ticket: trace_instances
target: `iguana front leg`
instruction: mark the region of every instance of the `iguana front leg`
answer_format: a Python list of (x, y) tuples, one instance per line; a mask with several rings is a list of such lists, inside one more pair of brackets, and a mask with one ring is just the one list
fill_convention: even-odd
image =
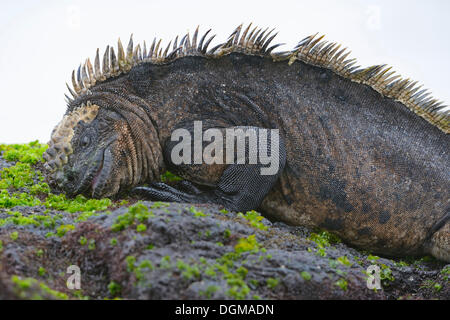
[[(247, 138), (240, 140), (243, 136), (227, 136), (226, 128), (216, 129), (225, 138), (220, 142), (217, 138), (212, 142), (204, 141), (202, 145), (202, 151), (208, 146), (222, 146), (221, 153), (224, 164), (174, 164), (172, 157), (172, 151), (178, 143), (173, 141), (167, 143), (165, 152), (167, 161), (170, 169), (188, 180), (183, 182), (176, 188), (172, 187), (160, 182), (154, 182), (148, 187), (138, 187), (133, 190), (135, 194), (151, 200), (198, 203), (213, 203), (220, 204), (231, 210), (238, 211), (246, 211), (258, 208), (263, 199), (275, 183), (282, 172), (286, 159), (286, 153), (284, 141), (278, 132), (256, 127), (231, 127), (232, 130), (241, 129)], [(268, 159), (275, 160), (275, 168), (268, 169)], [(230, 139), (234, 140), (233, 158), (230, 155)], [(195, 151), (193, 146), (191, 150), (193, 156)], [(234, 164), (225, 164), (231, 160)], [(188, 131), (193, 132), (192, 126)], [(205, 136), (209, 136), (204, 130)]]

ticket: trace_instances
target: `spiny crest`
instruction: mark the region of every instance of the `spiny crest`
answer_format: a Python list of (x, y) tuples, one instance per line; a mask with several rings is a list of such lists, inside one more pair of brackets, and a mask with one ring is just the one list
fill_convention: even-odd
[[(291, 51), (273, 52), (280, 44), (269, 46), (277, 34), (271, 30), (255, 27), (251, 29), (251, 22), (244, 30), (242, 24), (235, 29), (226, 42), (207, 50), (215, 35), (209, 36), (210, 29), (198, 40), (198, 26), (191, 38), (188, 32), (178, 44), (178, 35), (171, 46), (171, 41), (163, 51), (160, 40), (154, 39), (149, 49), (144, 41), (142, 49), (140, 43), (134, 48), (132, 34), (125, 52), (120, 39), (118, 40), (117, 57), (113, 47), (107, 46), (101, 62), (98, 48), (93, 65), (89, 59), (75, 71), (71, 72), (73, 89), (67, 85), (69, 91), (73, 98), (89, 93), (89, 89), (111, 77), (116, 77), (129, 71), (133, 66), (147, 62), (155, 64), (164, 64), (186, 56), (201, 56), (209, 58), (219, 58), (225, 55), (236, 52), (270, 58), (274, 61), (287, 61), (291, 64), (298, 60), (305, 63), (329, 69), (339, 75), (352, 81), (368, 85), (384, 96), (400, 101), (408, 108), (446, 133), (450, 133), (450, 110), (442, 102), (432, 98), (429, 92), (409, 79), (403, 79), (386, 65), (377, 65), (365, 68), (356, 67), (356, 59), (348, 59), (350, 52), (339, 44), (333, 42), (323, 41), (324, 36), (311, 35), (305, 38)], [(66, 95), (66, 99), (69, 104), (74, 100)]]
[[(292, 64), (295, 60), (299, 60), (309, 64), (329, 69), (341, 76), (355, 82), (364, 84), (369, 86), (384, 96), (399, 101), (408, 108), (434, 125), (446, 133), (450, 133), (450, 111), (444, 103), (430, 97), (431, 93), (424, 89), (415, 82), (409, 79), (403, 79), (386, 65), (377, 65), (364, 68), (355, 65), (357, 59), (347, 59), (350, 53), (346, 48), (341, 49), (341, 45), (333, 42), (322, 41), (324, 36), (319, 37), (315, 34), (304, 39), (291, 51), (289, 58), (289, 64)], [(283, 56), (280, 60), (284, 60)]]
[(256, 26), (250, 31), (252, 23), (251, 23), (242, 31), (243, 24), (239, 25), (230, 36), (227, 42), (217, 47), (218, 51), (214, 51), (216, 56), (218, 57), (231, 52), (239, 52), (251, 55), (271, 56), (271, 51), (284, 44), (276, 44), (270, 47), (269, 46), (273, 39), (276, 37), (277, 33), (272, 34), (275, 29), (273, 29), (268, 32), (268, 27), (264, 30)]
[(207, 51), (209, 45), (215, 36), (207, 37), (211, 29), (204, 33), (197, 45), (198, 31), (198, 26), (191, 40), (189, 33), (184, 36), (178, 44), (178, 35), (175, 39), (172, 48), (170, 41), (164, 50), (161, 46), (162, 40), (155, 39), (147, 52), (147, 46), (145, 40), (142, 49), (140, 44), (134, 47), (132, 34), (125, 52), (125, 50), (119, 37), (117, 48), (117, 56), (113, 47), (107, 46), (101, 63), (99, 49), (97, 49), (93, 67), (89, 57), (84, 64), (79, 66), (77, 70), (72, 72), (72, 83), (73, 89), (67, 84), (68, 89), (73, 98), (66, 95), (66, 100), (69, 103), (79, 96), (89, 92), (90, 88), (112, 77), (116, 77), (129, 71), (133, 66), (147, 62), (158, 64), (166, 63), (181, 57), (199, 55), (204, 56), (211, 55), (213, 51)]
[(191, 38), (189, 33), (182, 37), (178, 44), (178, 35), (174, 40), (171, 48), (171, 41), (163, 51), (161, 44), (162, 40), (155, 39), (147, 52), (147, 46), (145, 40), (142, 49), (140, 44), (134, 47), (132, 35), (131, 35), (126, 52), (119, 37), (117, 48), (117, 56), (113, 47), (107, 46), (101, 63), (99, 49), (97, 49), (94, 64), (92, 64), (89, 58), (83, 64), (78, 67), (77, 71), (73, 70), (72, 75), (72, 83), (73, 89), (67, 84), (68, 90), (73, 98), (66, 95), (66, 99), (69, 104), (75, 98), (85, 93), (89, 93), (89, 89), (111, 77), (115, 77), (127, 72), (135, 65), (147, 62), (158, 64), (167, 63), (179, 58), (187, 56), (202, 56), (206, 57), (217, 58), (231, 52), (240, 52), (248, 54), (261, 55), (269, 55), (272, 50), (282, 44), (275, 45), (269, 48), (268, 46), (277, 34), (271, 35), (274, 30), (267, 32), (268, 29), (263, 30), (256, 27), (249, 33), (251, 24), (245, 29), (241, 37), (242, 23), (231, 35), (226, 43), (219, 44), (208, 51), (208, 47), (216, 35), (208, 36), (212, 29), (205, 32), (202, 37), (198, 40), (199, 32), (198, 26)]

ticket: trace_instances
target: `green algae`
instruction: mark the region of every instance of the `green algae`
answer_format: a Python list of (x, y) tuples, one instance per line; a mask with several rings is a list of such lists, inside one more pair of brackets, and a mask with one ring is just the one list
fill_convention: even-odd
[(165, 183), (170, 182), (174, 182), (181, 181), (182, 179), (181, 177), (177, 176), (171, 172), (167, 170), (160, 176), (161, 181)]
[(145, 269), (148, 271), (153, 271), (155, 268), (153, 264), (150, 260), (147, 259), (143, 260), (138, 264), (136, 263), (137, 261), (136, 257), (132, 256), (127, 256), (127, 258), (125, 259), (127, 267), (127, 271), (134, 274), (136, 278), (140, 283), (144, 277), (145, 273)]
[(4, 168), (0, 171), (0, 189), (11, 189), (9, 188), (17, 189), (25, 187), (30, 187), (34, 185), (34, 179), (42, 177), (41, 175), (34, 170), (30, 164), (26, 163), (20, 163), (20, 162), (12, 166)]
[(40, 200), (32, 195), (29, 194), (24, 192), (21, 193), (17, 192), (10, 195), (8, 191), (6, 190), (0, 190), (0, 208), (11, 208), (17, 206), (37, 206), (42, 204)]
[(87, 244), (88, 241), (86, 237), (82, 236), (79, 238), (79, 244), (83, 246)]
[(19, 233), (16, 231), (15, 231), (10, 234), (10, 238), (12, 241), (16, 241), (18, 239)]
[(423, 281), (420, 287), (422, 289), (430, 289), (436, 291), (434, 292), (439, 292), (441, 291), (443, 286), (439, 283), (434, 281), (434, 280), (429, 279), (424, 281)]
[(0, 144), (0, 152), (3, 158), (8, 161), (19, 162), (30, 164), (35, 164), (42, 161), (42, 155), (48, 147), (46, 144), (40, 144), (38, 140), (25, 144), (11, 144), (13, 145)]
[(167, 256), (162, 257), (159, 264), (159, 268), (164, 269), (170, 269), (172, 265), (171, 264), (171, 260), (170, 256), (166, 255)]
[(369, 254), (366, 258), (367, 260), (373, 263), (380, 259), (380, 257), (373, 255)]
[(390, 282), (391, 282), (395, 281), (395, 277), (393, 276), (392, 271), (388, 266), (384, 264), (380, 264), (379, 266), (381, 267), (380, 278), (386, 286)]
[(47, 272), (45, 268), (41, 266), (40, 268), (39, 266), (38, 272), (39, 276), (43, 277)]
[(69, 231), (75, 230), (75, 226), (73, 225), (63, 225), (65, 224), (61, 225), (56, 229), (57, 233), (56, 232), (57, 236), (61, 237), (63, 236)]
[(394, 262), (395, 266), (400, 267), (404, 267), (409, 266), (409, 263), (406, 262), (401, 260), (402, 261)]
[(435, 283), (433, 287), (433, 289), (437, 292), (441, 291), (442, 287), (443, 286), (439, 283)]
[(44, 203), (47, 208), (71, 213), (80, 212), (86, 212), (101, 211), (105, 210), (112, 205), (112, 201), (109, 199), (99, 199), (101, 200), (93, 199), (88, 199), (82, 195), (78, 195), (73, 199), (67, 199), (64, 194), (57, 195), (49, 194), (47, 199), (45, 203)]
[(354, 264), (348, 259), (349, 258), (345, 256), (341, 256), (336, 259), (339, 263), (346, 266), (350, 267)]
[(125, 260), (126, 261), (127, 269), (128, 272), (131, 272), (135, 270), (136, 257), (129, 255), (131, 256), (127, 256)]
[(178, 269), (182, 272), (182, 276), (186, 279), (188, 280), (193, 279), (199, 279), (201, 274), (200, 267), (196, 264), (190, 265), (186, 263), (182, 260), (178, 258), (176, 265)]
[(326, 248), (332, 246), (332, 245), (340, 243), (341, 241), (337, 236), (327, 231), (321, 230), (319, 230), (316, 232), (311, 233), (309, 237), (306, 239), (316, 244), (316, 248), (313, 250), (312, 248), (308, 248), (308, 252), (313, 252), (317, 255), (322, 257), (326, 257), (327, 255)]
[(340, 278), (339, 280), (335, 282), (335, 285), (341, 288), (342, 290), (347, 291), (348, 287), (348, 283), (346, 279)]
[[(206, 276), (214, 279), (219, 275), (226, 280), (228, 288), (225, 294), (234, 299), (246, 299), (251, 291), (246, 279), (248, 274), (248, 269), (243, 266), (244, 261), (244, 256), (256, 254), (264, 249), (257, 241), (255, 235), (251, 235), (244, 238), (240, 238), (233, 251), (224, 254), (212, 263), (204, 262), (200, 269), (204, 274)], [(252, 278), (247, 280), (251, 282)]]
[(138, 226), (137, 224), (136, 231), (139, 232), (144, 232), (148, 229), (147, 228), (145, 224), (139, 224)]
[(273, 289), (278, 286), (279, 282), (279, 279), (274, 278), (270, 277), (266, 279), (266, 283), (268, 287), (268, 288)]
[[(443, 268), (440, 272), (440, 273), (443, 277), (444, 281), (449, 281), (450, 275), (450, 266), (447, 266)], [(1, 244), (0, 247), (1, 249)]]
[(194, 214), (194, 217), (199, 218), (208, 216), (202, 211), (197, 209), (193, 206), (192, 205), (189, 209), (189, 213), (190, 212)]
[(88, 245), (88, 249), (91, 250), (95, 250), (96, 246), (96, 243), (94, 239), (90, 239)]
[(341, 241), (337, 236), (329, 232), (325, 231), (321, 231), (317, 232), (311, 233), (307, 240), (309, 240), (315, 243), (319, 248), (323, 248), (331, 246), (331, 245), (340, 243)]
[(115, 297), (119, 295), (120, 295), (122, 289), (120, 285), (116, 282), (115, 281), (111, 281), (108, 285), (108, 290), (111, 296)]
[(251, 226), (257, 229), (265, 231), (269, 228), (261, 222), (264, 218), (257, 212), (253, 210), (252, 210), (250, 211), (249, 211), (244, 214), (240, 212), (237, 215), (242, 218), (248, 221)]
[(156, 201), (155, 203), (154, 201), (150, 207), (152, 209), (158, 209), (166, 207), (169, 207), (170, 205), (170, 203), (160, 201)]
[(239, 239), (238, 243), (235, 246), (235, 250), (237, 253), (241, 253), (245, 252), (250, 251), (255, 253), (259, 251), (260, 246), (255, 237), (255, 235), (251, 235), (247, 237)]
[(311, 280), (312, 279), (312, 275), (308, 272), (306, 271), (302, 271), (300, 274), (303, 279), (307, 281)]
[[(36, 141), (28, 144), (20, 145), (0, 145), (0, 152), (5, 160), (17, 162), (13, 165), (0, 170), (0, 208), (8, 209), (17, 206), (37, 206), (42, 205), (51, 210), (63, 211), (69, 213), (79, 213), (78, 217), (76, 221), (83, 221), (100, 211), (104, 211), (113, 204), (110, 199), (88, 199), (81, 195), (79, 195), (73, 199), (68, 199), (64, 194), (56, 195), (51, 193), (48, 184), (44, 182), (44, 178), (39, 170), (35, 170), (32, 165), (36, 164), (43, 161), (42, 155), (47, 146)], [(0, 219), (0, 226), (5, 224), (12, 223), (21, 225), (32, 224), (36, 225), (48, 218), (40, 218), (41, 215), (30, 215), (26, 217), (23, 216), (16, 219)]]
[(114, 224), (111, 226), (111, 230), (116, 232), (121, 231), (134, 224), (137, 222), (141, 222), (141, 224), (146, 221), (150, 218), (155, 217), (154, 213), (146, 206), (140, 201), (135, 204), (129, 207), (127, 212), (117, 217)]
[[(251, 291), (246, 279), (249, 271), (243, 264), (248, 256), (260, 252), (265, 251), (257, 241), (254, 234), (240, 239), (232, 251), (227, 252), (218, 258), (211, 261), (201, 256), (197, 261), (192, 260), (188, 262), (182, 259), (177, 259), (174, 263), (171, 257), (167, 255), (162, 257), (160, 261), (156, 265), (160, 271), (165, 270), (170, 273), (178, 273), (186, 281), (195, 281), (211, 279), (218, 280), (219, 277), (225, 280), (227, 285), (225, 294), (231, 298), (236, 299), (244, 299), (248, 298)], [(151, 272), (155, 270), (155, 264), (148, 260), (143, 260), (138, 263), (135, 256), (128, 256), (125, 260), (127, 271), (134, 274), (138, 284), (142, 284), (142, 281), (146, 272)], [(201, 295), (209, 299), (216, 290), (212, 288), (202, 291)], [(277, 279), (269, 282), (275, 288)], [(252, 278), (247, 280), (251, 282)]]
[(220, 288), (219, 286), (215, 285), (209, 285), (206, 289), (205, 291), (200, 291), (199, 294), (200, 296), (204, 296), (208, 299), (211, 299), (214, 293), (218, 291)]
[[(44, 283), (37, 280), (33, 278), (21, 278), (15, 275), (11, 277), (11, 279), (15, 286), (15, 292), (19, 298), (26, 299), (40, 300), (50, 296), (56, 299), (65, 300), (69, 299), (68, 295), (64, 293), (54, 290), (49, 287)], [(38, 291), (32, 289), (37, 287)]]

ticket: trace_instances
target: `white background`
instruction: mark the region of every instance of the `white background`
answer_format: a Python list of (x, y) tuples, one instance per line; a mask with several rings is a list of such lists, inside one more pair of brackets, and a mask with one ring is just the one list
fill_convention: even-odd
[(449, 103), (450, 51), (449, 33), (450, 29), (450, 1), (443, 0), (425, 1), (382, 0), (296, 1), (236, 1), (232, 0), (218, 1), (143, 1), (131, 0), (113, 1), (44, 1), (20, 0), (10, 1), (0, 0), (0, 143), (28, 142), (37, 139), (47, 143), (52, 129), (61, 118), (65, 110), (64, 93), (66, 93), (65, 82), (70, 82), (70, 72), (89, 56), (93, 60), (97, 46), (103, 51), (107, 44), (116, 44), (118, 36), (127, 44), (130, 33), (134, 34), (135, 43), (144, 41), (151, 42), (155, 36), (161, 37), (166, 44), (178, 34), (182, 35), (188, 31), (194, 31), (198, 24), (203, 32), (210, 28), (217, 34), (217, 41), (224, 41), (238, 24), (251, 22), (262, 27), (276, 27), (279, 33), (274, 42), (287, 43), (280, 50), (291, 49), (300, 39), (317, 32), (326, 34), (326, 39), (338, 42), (349, 48), (362, 66), (384, 63), (391, 65), (403, 76), (418, 80), (433, 92), (434, 97)]

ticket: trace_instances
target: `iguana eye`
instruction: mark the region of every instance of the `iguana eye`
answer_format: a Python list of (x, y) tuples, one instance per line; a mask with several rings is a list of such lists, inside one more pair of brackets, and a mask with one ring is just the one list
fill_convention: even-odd
[(81, 139), (81, 146), (83, 147), (87, 147), (90, 143), (90, 137), (86, 135)]

